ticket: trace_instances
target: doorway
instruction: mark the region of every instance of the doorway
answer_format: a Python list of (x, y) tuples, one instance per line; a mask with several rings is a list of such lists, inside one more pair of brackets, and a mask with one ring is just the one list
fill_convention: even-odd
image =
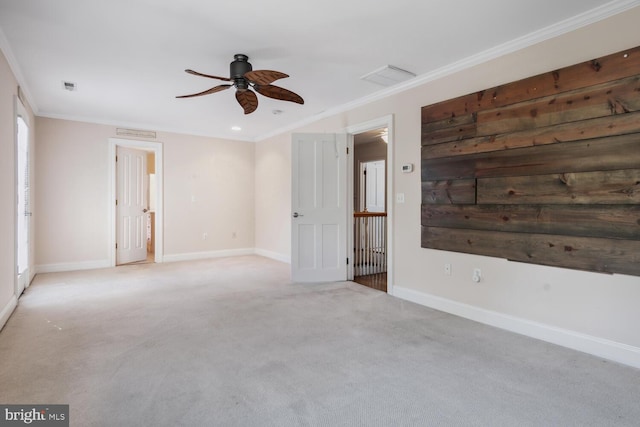
[(386, 292), (387, 288), (387, 248), (386, 235), (387, 225), (386, 202), (386, 172), (387, 138), (388, 132), (386, 128), (379, 128), (354, 135), (354, 171), (359, 171), (354, 176), (354, 202), (354, 206), (359, 208), (353, 212), (354, 234), (354, 281), (363, 285)]
[(350, 279), (363, 285), (392, 294), (390, 276), (391, 228), (389, 224), (391, 219), (391, 192), (390, 183), (392, 178), (390, 138), (392, 127), (392, 117), (391, 116), (350, 128), (353, 156), (351, 168), (352, 210), (351, 231), (352, 243), (349, 247), (353, 249), (350, 273)]
[(29, 118), (23, 105), (19, 98), (16, 98), (16, 204), (16, 270), (15, 295), (17, 299), (29, 285), (31, 278), (31, 271), (30, 267), (32, 263), (30, 258), (31, 248), (31, 214), (30, 181), (30, 137)]
[(140, 141), (109, 138), (109, 170), (110, 242), (111, 266), (140, 262), (162, 262), (163, 244), (162, 226), (163, 222), (163, 197), (162, 144), (158, 142)]

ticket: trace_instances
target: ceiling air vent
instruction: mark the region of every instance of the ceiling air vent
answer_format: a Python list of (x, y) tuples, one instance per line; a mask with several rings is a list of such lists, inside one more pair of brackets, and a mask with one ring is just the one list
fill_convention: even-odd
[(416, 74), (391, 65), (387, 65), (376, 70), (361, 77), (360, 79), (384, 86), (392, 86), (410, 79), (416, 77)]
[(133, 129), (117, 128), (115, 133), (119, 136), (129, 136), (143, 138), (147, 138), (156, 139), (156, 132), (154, 131), (143, 130)]
[(75, 91), (77, 90), (77, 86), (76, 83), (67, 81), (62, 81), (63, 89), (64, 89), (68, 91)]

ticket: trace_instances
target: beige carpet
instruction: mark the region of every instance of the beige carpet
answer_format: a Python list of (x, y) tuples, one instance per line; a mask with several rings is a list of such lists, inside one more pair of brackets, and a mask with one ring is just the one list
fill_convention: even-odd
[(71, 426), (414, 426), (437, 425), (518, 426), (640, 426), (640, 371), (570, 350), (468, 321), (394, 298), (383, 293), (351, 283), (302, 285), (289, 283), (288, 265), (255, 256), (202, 261), (128, 266), (102, 270), (38, 275), (0, 335), (0, 403), (70, 403)]

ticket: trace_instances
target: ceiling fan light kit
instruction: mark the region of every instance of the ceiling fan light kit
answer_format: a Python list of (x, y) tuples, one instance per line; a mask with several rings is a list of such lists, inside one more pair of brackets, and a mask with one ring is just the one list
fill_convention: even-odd
[(290, 77), (286, 74), (278, 71), (268, 70), (258, 70), (254, 71), (252, 66), (248, 61), (248, 56), (243, 54), (236, 54), (233, 61), (230, 64), (230, 78), (204, 74), (188, 69), (184, 72), (198, 76), (230, 82), (232, 84), (225, 84), (219, 85), (205, 91), (188, 95), (177, 96), (177, 98), (187, 98), (211, 94), (225, 90), (235, 86), (236, 90), (236, 99), (243, 109), (245, 114), (249, 114), (255, 111), (258, 106), (258, 99), (255, 93), (252, 89), (264, 96), (275, 99), (292, 102), (304, 105), (304, 101), (300, 96), (293, 92), (281, 87), (270, 84), (279, 79)]

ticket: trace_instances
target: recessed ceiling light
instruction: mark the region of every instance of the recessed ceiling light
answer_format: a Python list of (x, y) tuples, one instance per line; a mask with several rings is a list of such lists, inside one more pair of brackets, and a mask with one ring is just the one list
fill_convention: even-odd
[(238, 126), (235, 126), (231, 127), (231, 130), (236, 131), (241, 131), (242, 129), (242, 128)]
[(62, 83), (63, 89), (70, 91), (75, 91), (77, 90), (77, 86), (76, 83), (67, 81), (63, 81)]

